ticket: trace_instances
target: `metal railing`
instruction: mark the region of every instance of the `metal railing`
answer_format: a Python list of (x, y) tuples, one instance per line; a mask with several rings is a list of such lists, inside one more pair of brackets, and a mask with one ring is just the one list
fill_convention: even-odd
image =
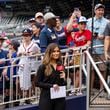
[[(31, 88), (30, 86), (29, 91), (22, 90), (22, 88), (20, 88), (20, 80), (21, 74), (18, 74), (19, 69), (18, 67), (22, 66), (23, 65), (25, 64), (21, 64), (17, 63), (19, 64), (14, 64), (13, 66), (13, 64), (2, 67), (0, 67), (0, 69), (8, 68), (12, 68), (10, 70), (10, 75), (8, 82), (8, 88), (6, 84), (7, 84), (6, 79), (7, 78), (6, 75), (2, 75), (2, 79), (1, 79), (0, 83), (2, 86), (0, 90), (0, 107), (1, 105), (5, 105), (9, 104), (11, 108), (14, 104), (18, 102), (20, 104), (26, 100), (36, 101), (37, 104), (39, 101), (40, 89), (37, 87), (32, 88), (32, 82), (31, 83)], [(65, 65), (67, 77), (67, 82), (68, 80), (67, 84), (68, 88), (67, 86), (67, 91), (68, 95), (76, 95), (73, 93), (77, 90), (79, 90), (79, 94), (77, 95), (82, 95), (82, 91), (83, 90), (81, 89), (87, 88), (83, 86), (83, 88), (82, 87), (82, 69), (80, 65), (82, 65), (82, 60), (81, 61), (80, 59), (82, 59), (82, 58), (80, 58), (79, 64), (75, 64), (73, 63), (70, 67), (70, 61), (72, 58), (73, 62), (75, 57), (76, 57), (77, 54), (79, 56), (80, 53), (80, 57), (81, 57), (82, 57), (82, 53), (83, 54), (81, 49), (80, 49), (78, 54), (73, 53), (67, 56), (68, 57), (63, 56), (64, 59), (66, 59), (66, 65)], [(28, 60), (28, 67), (30, 66), (31, 68), (32, 63), (37, 63), (37, 68), (40, 63), (41, 65), (41, 60), (38, 60), (39, 55), (40, 57), (44, 55), (45, 54), (38, 54), (35, 56), (26, 56), (20, 57), (9, 59), (3, 59), (3, 62), (8, 62), (9, 60), (9, 62), (13, 61), (15, 62), (20, 59), (20, 60), (24, 58), (25, 60), (25, 58), (29, 59), (33, 58), (36, 59), (32, 61)], [(79, 72), (80, 74), (79, 76), (80, 78), (78, 87), (75, 87), (75, 82), (76, 84), (75, 80), (76, 76), (75, 77), (76, 72), (75, 74), (75, 69), (76, 67), (79, 68)], [(30, 78), (32, 75), (36, 75), (36, 71), (31, 71), (30, 69)], [(70, 77), (70, 70), (71, 68), (73, 73), (71, 73), (72, 75), (72, 77)], [(67, 53), (69, 52), (69, 48), (68, 50), (62, 52)], [(8, 90), (8, 98), (6, 101), (7, 92)], [(16, 70), (17, 71), (13, 71), (13, 68), (17, 68)], [(28, 96), (26, 96), (26, 91), (28, 94)], [(26, 81), (24, 80), (23, 80), (24, 82)], [(70, 81), (74, 80), (73, 81), (73, 82)], [(33, 91), (32, 89), (33, 89), (35, 90)]]
[[(107, 100), (106, 97), (101, 98), (97, 99), (94, 103), (92, 103), (99, 95), (103, 90), (104, 92), (104, 89), (100, 91), (99, 89), (99, 91), (96, 95), (92, 96), (91, 95), (90, 84), (91, 84), (90, 80), (91, 82), (90, 77), (91, 79), (90, 74), (94, 74), (92, 73), (93, 69), (91, 72), (91, 68), (92, 68), (96, 71), (96, 73), (98, 76), (99, 80), (101, 80), (104, 87), (107, 92), (107, 94), (110, 94), (110, 89), (107, 83), (107, 80), (106, 82), (100, 71), (97, 65), (97, 64), (102, 63), (106, 62), (105, 61), (101, 62), (94, 62), (94, 61), (91, 55), (88, 50), (86, 52), (85, 50), (87, 65), (85, 66), (87, 67), (83, 69), (87, 72), (87, 102), (86, 100), (87, 104), (87, 110), (88, 110), (92, 107), (93, 107), (108, 106), (106, 107), (110, 106), (107, 104), (110, 104), (110, 100)], [(97, 101), (102, 101), (102, 103), (97, 104)], [(103, 98), (105, 98), (104, 99), (103, 101)], [(105, 100), (105, 104), (104, 102)], [(91, 66), (92, 64), (92, 67)]]
[[(62, 56), (63, 62), (65, 66), (66, 71), (67, 87), (67, 95), (81, 95), (85, 93), (86, 93), (86, 83), (87, 85), (88, 90), (87, 93), (87, 105), (91, 104), (90, 103), (89, 96), (90, 81), (89, 83), (90, 68), (90, 64), (92, 64), (96, 71), (99, 76), (100, 80), (103, 82), (104, 86), (109, 94), (110, 94), (110, 91), (108, 86), (101, 74), (99, 70), (96, 65), (96, 64), (101, 63), (103, 62), (94, 62), (92, 58), (92, 57), (89, 52), (89, 48), (87, 47), (81, 47), (77, 48), (71, 48), (62, 50), (63, 55)], [(18, 105), (23, 103), (26, 100), (31, 100), (33, 104), (34, 103), (38, 103), (39, 101), (40, 89), (34, 86), (34, 88), (32, 88), (32, 83), (31, 81), (31, 86), (29, 90), (28, 92), (27, 90), (28, 96), (26, 96), (26, 91), (21, 89), (20, 86), (20, 74), (15, 74), (14, 76), (13, 72), (15, 72), (11, 69), (10, 70), (10, 76), (8, 92), (9, 95), (8, 100), (4, 100), (6, 97), (6, 78), (4, 75), (3, 77), (0, 83), (1, 83), (3, 87), (0, 90), (0, 105), (5, 105), (10, 104), (10, 107), (15, 105), (13, 104), (19, 102), (19, 104)], [(20, 59), (27, 58), (27, 59), (35, 58), (35, 60), (34, 61), (30, 61), (28, 60), (28, 66), (31, 65), (33, 64), (31, 63), (38, 63), (37, 66), (41, 63), (41, 60), (38, 60), (38, 57), (40, 57), (44, 55), (45, 54), (38, 54), (35, 56), (26, 56), (9, 59), (4, 59), (4, 62), (9, 61), (16, 61)], [(12, 68), (14, 67), (18, 68), (15, 73), (19, 73), (18, 72), (19, 68), (18, 67), (22, 65), (22, 64), (17, 63), (19, 64), (10, 65), (2, 67), (0, 67), (0, 69), (2, 68)], [(36, 71), (31, 71), (30, 69), (30, 78), (31, 76), (32, 75), (36, 75)], [(78, 82), (77, 83), (77, 78), (80, 81)], [(77, 68), (79, 70), (76, 72)], [(87, 81), (86, 79), (87, 76)], [(25, 82), (24, 79), (23, 81)], [(15, 90), (12, 89), (14, 88)], [(78, 56), (78, 60), (77, 59)], [(77, 61), (75, 61), (76, 59)], [(84, 79), (84, 83), (83, 81)], [(76, 92), (77, 90), (77, 94)]]

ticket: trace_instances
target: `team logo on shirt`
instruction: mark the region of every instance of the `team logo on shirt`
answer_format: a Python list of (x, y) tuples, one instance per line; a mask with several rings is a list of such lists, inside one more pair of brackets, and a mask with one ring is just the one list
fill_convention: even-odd
[(52, 34), (51, 36), (52, 40), (55, 40), (57, 38), (55, 34)]
[(78, 36), (74, 39), (78, 42), (81, 41), (85, 41), (86, 39), (86, 37), (82, 35), (83, 36), (78, 37)]

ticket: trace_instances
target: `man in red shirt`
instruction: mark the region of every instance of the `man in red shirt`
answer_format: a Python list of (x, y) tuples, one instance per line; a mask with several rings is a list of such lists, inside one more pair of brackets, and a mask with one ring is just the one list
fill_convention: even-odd
[(91, 42), (91, 32), (90, 31), (86, 29), (86, 23), (87, 21), (85, 17), (83, 16), (82, 15), (79, 19), (78, 23), (78, 27), (79, 31), (74, 33), (73, 37), (72, 35), (74, 43), (76, 47), (83, 46), (90, 46)]

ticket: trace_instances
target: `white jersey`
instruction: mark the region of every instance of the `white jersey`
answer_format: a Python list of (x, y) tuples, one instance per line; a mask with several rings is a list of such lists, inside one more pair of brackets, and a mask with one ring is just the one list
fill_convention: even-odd
[(26, 53), (32, 52), (39, 53), (40, 51), (40, 49), (38, 45), (32, 41), (31, 42), (29, 45), (30, 46), (25, 47), (25, 44), (23, 42), (18, 49), (18, 54), (21, 53), (27, 52)]
[[(34, 71), (37, 65), (35, 64), (37, 63), (36, 59), (37, 61), (36, 57), (31, 57), (33, 56), (30, 57), (26, 56), (28, 57), (24, 57), (24, 56), (20, 58), (20, 60), (19, 65), (20, 65), (18, 73), (20, 76), (20, 86), (22, 90), (28, 90), (31, 86), (31, 72), (33, 69)], [(23, 53), (28, 53), (32, 52), (35, 53), (39, 53), (40, 51), (39, 47), (38, 46), (38, 45), (33, 42), (32, 42), (28, 45), (30, 46), (25, 47), (25, 44), (22, 43), (18, 49), (18, 54)]]

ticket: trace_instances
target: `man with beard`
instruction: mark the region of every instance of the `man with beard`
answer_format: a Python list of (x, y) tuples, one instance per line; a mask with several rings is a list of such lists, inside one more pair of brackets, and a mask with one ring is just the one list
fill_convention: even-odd
[(56, 17), (53, 13), (49, 12), (48, 12), (44, 15), (44, 19), (46, 24), (44, 28), (42, 30), (39, 37), (40, 41), (40, 44), (41, 52), (45, 52), (47, 46), (51, 43), (58, 43), (58, 39), (56, 34), (54, 28), (56, 25)]

